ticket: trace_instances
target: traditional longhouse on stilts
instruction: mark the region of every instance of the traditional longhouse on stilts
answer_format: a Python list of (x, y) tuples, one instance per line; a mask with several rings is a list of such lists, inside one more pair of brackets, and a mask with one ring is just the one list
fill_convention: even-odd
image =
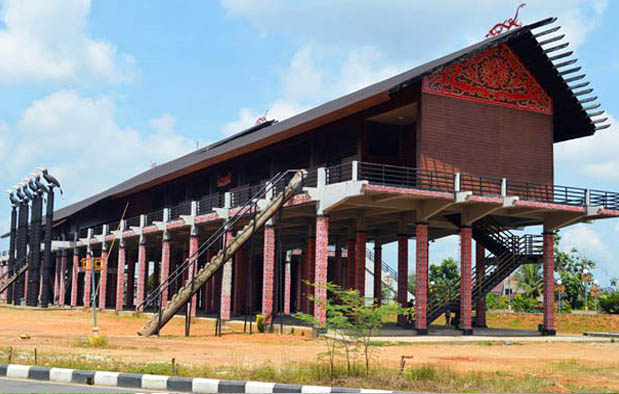
[[(484, 296), (522, 264), (543, 263), (544, 284), (543, 333), (554, 335), (553, 232), (574, 223), (619, 216), (619, 193), (553, 185), (553, 143), (591, 136), (607, 127), (582, 73), (550, 19), (513, 29), (280, 122), (266, 121), (231, 137), (154, 168), (55, 213), (53, 251), (55, 256), (54, 303), (75, 306), (88, 305), (92, 271), (82, 272), (79, 261), (90, 253), (109, 262), (96, 274), (100, 309), (144, 309), (156, 312), (140, 334), (152, 335), (176, 313), (217, 315), (223, 320), (261, 311), (269, 324), (277, 313), (308, 312), (325, 321), (325, 311), (307, 295), (325, 296), (321, 289), (305, 285), (305, 281), (320, 283), (331, 281), (370, 296), (380, 295), (383, 284), (381, 244), (398, 242), (397, 272), (388, 274), (397, 281), (397, 301), (407, 304), (408, 239), (416, 239), (415, 329), (419, 335), (448, 308), (459, 311), (459, 327), (466, 335), (485, 323)], [(429, 242), (450, 235), (460, 235), (461, 279), (454, 299), (440, 300), (428, 298)], [(513, 230), (543, 225), (542, 234), (518, 236)], [(128, 203), (127, 218), (118, 221)]]

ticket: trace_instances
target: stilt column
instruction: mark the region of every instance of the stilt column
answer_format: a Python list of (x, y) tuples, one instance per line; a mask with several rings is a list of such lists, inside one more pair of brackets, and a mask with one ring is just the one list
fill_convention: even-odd
[(59, 291), (58, 295), (59, 299), (58, 304), (62, 306), (65, 305), (65, 298), (66, 290), (65, 275), (67, 267), (67, 253), (66, 249), (61, 252), (60, 263), (59, 286)]
[(161, 263), (161, 278), (160, 280), (163, 285), (162, 296), (161, 300), (162, 306), (164, 308), (167, 304), (169, 293), (169, 284), (166, 284), (170, 273), (170, 248), (169, 233), (166, 231), (163, 236), (162, 244)]
[(291, 303), (292, 299), (291, 288), (291, 261), (292, 255), (290, 258), (286, 259), (285, 263), (284, 272), (284, 309), (283, 313), (288, 316), (291, 312)]
[(139, 305), (143, 302), (145, 296), (146, 284), (146, 277), (147, 273), (146, 264), (146, 238), (142, 236), (140, 239), (138, 249), (138, 280), (137, 289), (136, 304)]
[(121, 239), (119, 245), (118, 255), (117, 272), (117, 283), (116, 296), (115, 311), (122, 311), (124, 306), (123, 297), (124, 293), (125, 279), (125, 266), (126, 258), (125, 241)]
[(102, 268), (100, 272), (99, 289), (99, 303), (98, 307), (102, 310), (106, 308), (107, 284), (107, 279), (108, 265), (107, 267), (108, 259), (108, 247), (105, 242), (102, 246), (101, 258), (102, 262)]
[(83, 303), (85, 308), (89, 308), (91, 305), (91, 286), (92, 280), (91, 276), (93, 275), (93, 264), (91, 252), (89, 249), (87, 252), (87, 258), (89, 261), (89, 269), (85, 271), (84, 276), (84, 286)]
[(428, 224), (425, 222), (420, 222), (416, 224), (416, 240), (415, 295), (415, 317), (416, 315), (415, 326), (418, 334), (423, 335), (428, 334), (427, 321), (428, 282), (428, 260), (429, 255), (428, 244)]
[(350, 289), (355, 289), (355, 278), (356, 266), (355, 262), (356, 254), (356, 240), (349, 239), (347, 243), (347, 248), (346, 271), (346, 279), (345, 288)]
[(328, 237), (329, 227), (328, 216), (322, 215), (318, 215), (316, 219), (316, 232), (315, 255), (315, 272), (314, 274), (316, 286), (314, 288), (314, 317), (318, 327), (316, 328), (324, 328), (326, 325), (326, 300), (327, 294), (325, 286), (327, 282), (328, 262)]
[[(232, 260), (234, 256), (226, 256), (228, 259), (222, 267), (221, 286), (220, 311), (220, 316), (223, 321), (230, 320), (231, 314), (231, 306), (232, 284)], [(224, 245), (229, 245), (233, 236), (232, 230), (225, 233)]]
[[(476, 278), (477, 284), (481, 283), (484, 277), (485, 265), (485, 250), (484, 246), (480, 243), (476, 241)], [(481, 327), (486, 327), (486, 306), (485, 297), (480, 297), (476, 304), (476, 326)]]
[(273, 225), (266, 225), (264, 229), (263, 276), (262, 314), (265, 320), (265, 324), (271, 324), (273, 317), (274, 284), (275, 247), (275, 231)]
[[(397, 298), (398, 302), (402, 308), (406, 308), (408, 302), (407, 297), (408, 291), (407, 287), (408, 273), (408, 236), (402, 234), (398, 236), (398, 275)], [(400, 326), (404, 326), (408, 325), (407, 316), (405, 315), (398, 315), (398, 323)]]
[(543, 234), (543, 278), (544, 284), (543, 291), (544, 323), (543, 334), (546, 335), (555, 335), (554, 302), (554, 233), (546, 230)]
[(73, 258), (71, 284), (71, 298), (70, 303), (71, 307), (77, 307), (78, 289), (78, 285), (79, 263), (79, 251), (76, 247), (73, 251)]
[(365, 288), (366, 266), (366, 249), (367, 233), (364, 231), (356, 231), (355, 260), (356, 264), (355, 267), (355, 289), (359, 292), (360, 296), (365, 297)]
[(374, 271), (373, 280), (374, 280), (373, 287), (373, 296), (375, 300), (376, 305), (381, 305), (382, 301), (382, 244), (378, 241), (374, 241), (374, 262), (373, 273)]
[(460, 241), (461, 257), (460, 264), (461, 268), (460, 273), (460, 316), (459, 327), (462, 331), (464, 335), (472, 335), (473, 332), (472, 327), (472, 228), (469, 226), (463, 226), (460, 230)]
[[(198, 259), (197, 254), (199, 239), (196, 231), (192, 231), (189, 241), (189, 258), (193, 263), (192, 268), (189, 269), (188, 274), (188, 280), (191, 281), (197, 273)], [(191, 316), (196, 316), (197, 292), (192, 296), (191, 307)]]
[(334, 263), (335, 265), (335, 281), (338, 286), (343, 286), (344, 279), (343, 278), (344, 274), (342, 258), (342, 252), (341, 245), (336, 242), (335, 249)]

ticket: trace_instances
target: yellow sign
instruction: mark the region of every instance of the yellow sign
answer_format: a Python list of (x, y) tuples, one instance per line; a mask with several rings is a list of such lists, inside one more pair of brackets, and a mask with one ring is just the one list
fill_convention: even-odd
[[(101, 270), (103, 266), (103, 262), (102, 258), (82, 258), (81, 261), (80, 268), (84, 271), (92, 270), (94, 265), (94, 270)], [(91, 264), (92, 261), (92, 266)]]

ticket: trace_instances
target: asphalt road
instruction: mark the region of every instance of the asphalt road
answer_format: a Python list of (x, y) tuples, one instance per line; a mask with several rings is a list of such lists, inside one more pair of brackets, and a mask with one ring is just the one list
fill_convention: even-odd
[[(117, 389), (108, 387), (74, 384), (70, 384), (29, 380), (25, 380), (0, 378), (0, 393), (121, 393), (136, 392), (129, 389)], [(139, 389), (139, 392), (150, 392), (147, 390)]]

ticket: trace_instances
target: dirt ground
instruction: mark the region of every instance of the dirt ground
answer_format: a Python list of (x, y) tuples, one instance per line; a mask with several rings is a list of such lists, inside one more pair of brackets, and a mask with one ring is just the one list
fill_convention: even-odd
[[(144, 316), (118, 316), (111, 312), (99, 314), (100, 333), (109, 339), (109, 346), (102, 348), (85, 348), (78, 343), (90, 334), (92, 325), (92, 314), (82, 310), (24, 310), (0, 305), (0, 348), (9, 346), (22, 351), (30, 351), (36, 347), (39, 354), (95, 354), (128, 361), (149, 362), (168, 362), (174, 357), (178, 363), (194, 365), (207, 364), (233, 367), (269, 364), (278, 367), (297, 362), (314, 362), (318, 354), (324, 351), (324, 344), (306, 334), (302, 336), (298, 330), (292, 336), (286, 328), (283, 334), (262, 334), (246, 335), (241, 332), (228, 331), (220, 338), (214, 336), (214, 322), (202, 320), (193, 320), (191, 338), (184, 337), (184, 319), (175, 319), (162, 330), (162, 337), (143, 338), (134, 334), (146, 321)], [(487, 372), (502, 371), (518, 374), (538, 374), (545, 371), (554, 378), (574, 384), (587, 385), (593, 381), (598, 385), (619, 391), (619, 343), (581, 343), (495, 344), (402, 344), (376, 347), (376, 358), (384, 365), (398, 366), (401, 356), (414, 356), (407, 364), (444, 366), (454, 370)], [(28, 333), (31, 338), (26, 340), (19, 339), (20, 333)], [(593, 374), (592, 370), (607, 371)], [(586, 371), (578, 366), (588, 366)]]

